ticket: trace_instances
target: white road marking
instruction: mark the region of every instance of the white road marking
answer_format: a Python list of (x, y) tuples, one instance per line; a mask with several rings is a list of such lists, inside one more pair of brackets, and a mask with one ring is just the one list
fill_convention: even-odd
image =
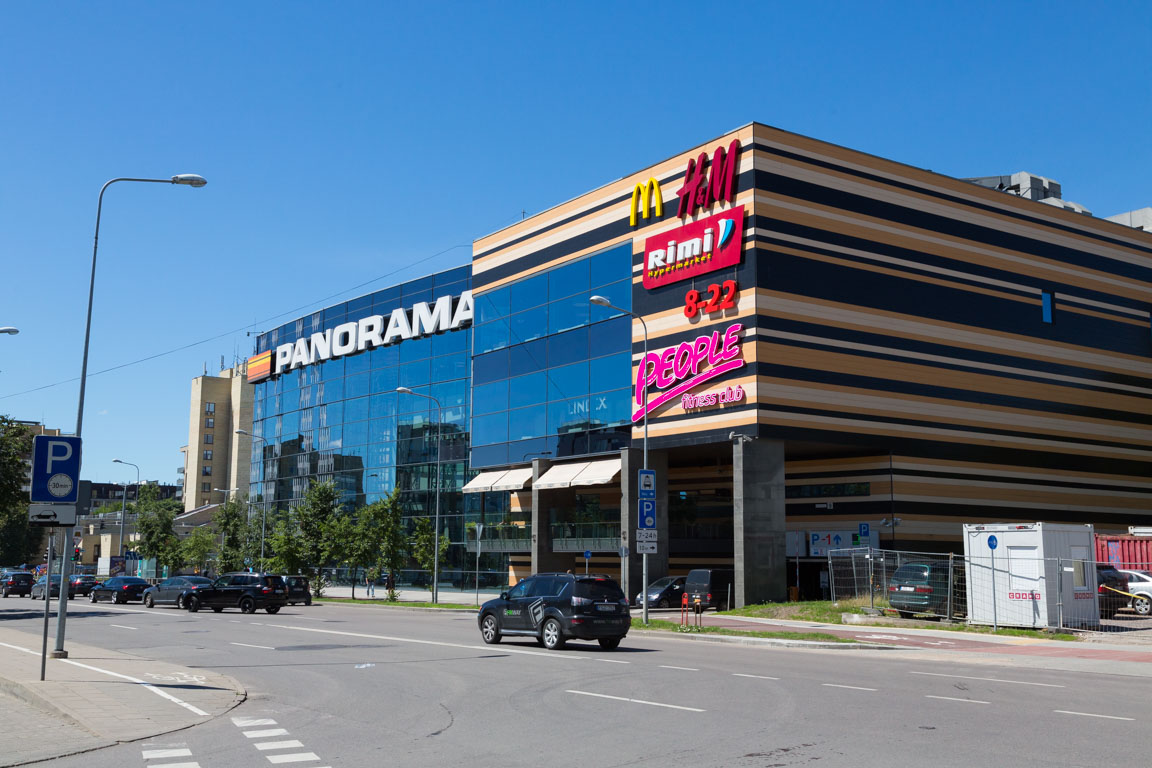
[(613, 659), (600, 659), (596, 659), (596, 661), (608, 663), (627, 664), (632, 663), (629, 661)]
[(660, 668), (664, 668), (685, 671), (700, 671), (699, 669), (667, 665), (660, 665), (659, 664)]
[(163, 749), (143, 750), (142, 755), (145, 760), (161, 758), (184, 757), (188, 757), (192, 754), (190, 749), (186, 748), (179, 748), (177, 749)]
[(266, 755), (269, 761), (276, 764), (284, 763), (301, 762), (315, 760), (319, 760), (319, 756), (314, 753), (309, 752), (305, 753), (299, 753), (275, 755)]
[(120, 678), (142, 685), (146, 689), (187, 709), (195, 714), (207, 717), (209, 713), (202, 710), (140, 679), (92, 666), (68, 659), (60, 659), (61, 662)]
[(1099, 714), (1070, 711), (1058, 710), (1052, 710), (1056, 713), (1073, 715), (1115, 720), (1128, 721), (1134, 721), (1136, 718), (1114, 716)]
[(250, 624), (255, 625), (262, 626), (264, 625), (263, 622), (256, 622), (252, 621), (254, 622), (249, 622)]
[(826, 684), (821, 684), (825, 687), (830, 687), (846, 689), (866, 691), (870, 691), (874, 692), (879, 689), (872, 688), (853, 686), (848, 685), (832, 684)]
[(243, 623), (239, 620), (229, 620), (230, 623)]
[(649, 701), (589, 692), (574, 690), (567, 690), (568, 693), (608, 699), (613, 700), (647, 705), (694, 712), (704, 712), (707, 710), (695, 708)]
[(240, 646), (254, 648), (271, 650), (275, 650), (274, 647), (259, 645), (235, 642), (230, 642), (230, 644)]
[(154, 763), (149, 765), (148, 768), (201, 768), (198, 762), (181, 762), (179, 763)]
[(1043, 687), (1065, 688), (1064, 685), (1012, 680), (984, 677), (979, 677), (960, 675), (914, 671), (910, 671), (909, 674), (928, 676), (934, 676), (975, 680), (1015, 684), (1029, 685)]
[(277, 749), (300, 748), (304, 746), (299, 740), (288, 740), (286, 741), (268, 742), (256, 743), (255, 745), (258, 750), (264, 751)]
[(24, 648), (19, 646), (13, 645), (6, 643), (0, 642), (0, 646), (9, 648), (27, 653), (33, 655), (40, 656), (40, 653), (31, 649)]
[(781, 678), (758, 675), (747, 674), (737, 673), (733, 673), (733, 677), (734, 676), (749, 678), (762, 679), (773, 680), (778, 680)]
[(274, 719), (267, 718), (247, 717), (232, 717), (231, 719), (234, 724), (239, 727), (247, 727), (273, 725), (278, 725)]
[(127, 626), (123, 625), (111, 624), (108, 626), (114, 627), (132, 630), (136, 630), (139, 628)]
[(249, 738), (261, 738), (288, 735), (288, 730), (281, 728), (246, 731), (242, 733)]
[(953, 701), (968, 703), (983, 704), (991, 704), (987, 701), (951, 697), (930, 695), (926, 695), (925, 698)]

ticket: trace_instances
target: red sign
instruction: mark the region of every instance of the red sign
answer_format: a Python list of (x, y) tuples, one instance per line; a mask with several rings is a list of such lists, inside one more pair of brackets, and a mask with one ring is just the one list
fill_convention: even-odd
[[(732, 370), (743, 367), (745, 363), (741, 356), (740, 343), (743, 325), (735, 322), (722, 332), (717, 331), (660, 351), (649, 352), (638, 369), (634, 392), (636, 404), (640, 406), (633, 414), (633, 423), (642, 420), (645, 414), (655, 410), (665, 403), (679, 397), (705, 382)], [(648, 400), (653, 385), (660, 391), (655, 398)], [(706, 363), (709, 367), (702, 371)]]
[(682, 218), (696, 213), (699, 208), (707, 209), (713, 202), (725, 200), (730, 203), (735, 202), (737, 168), (741, 142), (737, 139), (731, 142), (727, 150), (719, 145), (713, 152), (710, 175), (706, 173), (708, 162), (707, 152), (701, 153), (697, 159), (688, 161), (683, 185), (677, 193), (679, 198), (678, 217)]
[(742, 258), (744, 209), (740, 206), (716, 215), (688, 223), (672, 231), (645, 239), (643, 285), (647, 290), (739, 264)]

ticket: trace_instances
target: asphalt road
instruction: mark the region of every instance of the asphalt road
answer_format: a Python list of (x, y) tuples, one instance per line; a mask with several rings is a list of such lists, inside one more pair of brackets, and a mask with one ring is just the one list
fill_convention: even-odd
[[(183, 611), (79, 602), (70, 605), (69, 636), (80, 642), (231, 675), (247, 687), (250, 698), (227, 716), (145, 743), (133, 743), (40, 764), (54, 768), (240, 768), (276, 766), (554, 766), (851, 766), (1086, 766), (1146, 764), (1150, 748), (1144, 729), (1149, 681), (1146, 677), (1057, 671), (954, 660), (954, 654), (932, 651), (900, 653), (878, 650), (805, 650), (692, 642), (674, 637), (630, 636), (618, 650), (607, 653), (594, 644), (571, 642), (563, 652), (547, 652), (531, 641), (515, 640), (488, 647), (481, 642), (474, 616), (333, 605), (288, 607), (275, 616)], [(14, 628), (36, 632), (40, 618), (27, 601), (3, 601), (0, 618)]]

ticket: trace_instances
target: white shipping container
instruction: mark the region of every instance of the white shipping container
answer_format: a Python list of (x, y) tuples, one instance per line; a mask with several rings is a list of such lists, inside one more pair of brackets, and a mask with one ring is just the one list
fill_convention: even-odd
[[(1034, 628), (1067, 626), (1093, 625), (1100, 622), (1094, 556), (1094, 531), (1091, 525), (1036, 523), (1028, 524), (964, 525), (966, 592), (969, 623)], [(996, 550), (989, 548), (989, 538), (996, 536)]]

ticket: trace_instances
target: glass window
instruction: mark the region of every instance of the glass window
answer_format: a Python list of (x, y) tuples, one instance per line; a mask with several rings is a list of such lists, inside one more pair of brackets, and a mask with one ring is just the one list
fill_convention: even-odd
[(344, 380), (344, 397), (349, 398), (360, 397), (369, 394), (370, 380), (370, 373), (360, 373), (360, 374), (349, 376)]
[(470, 334), (468, 330), (462, 329), (455, 331), (439, 334), (431, 337), (431, 348), (433, 356), (437, 356), (455, 353), (467, 353), (469, 349)]
[(435, 284), (432, 276), (430, 275), (424, 277), (418, 278), (405, 283), (401, 285), (402, 296), (406, 303), (410, 304), (414, 301), (419, 301), (424, 299), (414, 298), (423, 293), (431, 290)]
[(590, 346), (593, 356), (602, 356), (621, 351), (632, 351), (632, 318), (628, 316), (621, 316), (605, 322), (595, 324), (589, 327), (590, 341)]
[[(622, 309), (631, 309), (631, 301), (632, 285), (630, 281), (622, 281), (597, 288), (594, 293), (608, 299), (611, 304)], [(625, 314), (619, 310), (590, 303), (590, 322), (597, 322)]]
[[(379, 418), (371, 420), (369, 424), (369, 442), (376, 444), (382, 443), (389, 445), (393, 443), (397, 437), (397, 423), (395, 415), (387, 418)], [(388, 464), (393, 463), (389, 460), (381, 463)]]
[(296, 410), (299, 408), (300, 393), (300, 389), (294, 389), (281, 395), (281, 407), (284, 412)]
[[(595, 287), (625, 279), (630, 281), (633, 270), (633, 256), (631, 243), (625, 243), (590, 257), (591, 281), (591, 286)], [(630, 304), (621, 304), (621, 306), (630, 308)]]
[(508, 377), (509, 371), (509, 351), (505, 349), (473, 357), (473, 386), (479, 385)]
[(612, 355), (592, 359), (589, 363), (589, 374), (590, 390), (601, 390), (630, 384), (632, 375), (632, 363), (631, 354), (627, 352), (621, 352)]
[(467, 377), (467, 355), (463, 352), (432, 359), (432, 368), (431, 381), (440, 382)]
[(370, 374), (370, 390), (372, 394), (394, 392), (399, 382), (399, 372), (397, 367), (374, 369)]
[(469, 264), (454, 268), (433, 275), (434, 285), (438, 287), (459, 281), (466, 281), (470, 282), (471, 272)]
[(453, 381), (434, 383), (431, 389), (431, 394), (439, 400), (445, 409), (454, 406), (462, 406), (467, 404), (468, 384), (467, 379), (458, 379)]
[(208, 461), (212, 460), (213, 451), (209, 449), (205, 449), (203, 452), (203, 460)]
[(503, 465), (508, 463), (508, 443), (501, 443), (489, 446), (472, 447), (470, 454), (470, 464), (472, 468)]
[(399, 352), (396, 345), (374, 347), (369, 354), (372, 369), (397, 365), (399, 361)]
[(414, 362), (401, 365), (399, 369), (399, 381), (401, 386), (412, 388), (427, 385), (430, 380), (430, 359), (425, 359)]
[(431, 337), (425, 336), (404, 341), (398, 345), (400, 360), (401, 363), (424, 359), (431, 355)]
[(353, 374), (367, 372), (370, 368), (370, 354), (367, 352), (361, 352), (349, 356), (345, 358), (345, 375), (350, 376)]
[(363, 445), (368, 442), (369, 422), (365, 421), (344, 424), (344, 447)]
[(553, 303), (557, 298), (564, 297), (579, 293), (587, 293), (589, 286), (590, 273), (589, 269), (590, 259), (581, 259), (579, 260), (553, 269), (548, 272), (548, 300)]
[(584, 430), (588, 428), (589, 418), (588, 409), (589, 405), (587, 396), (568, 400), (552, 402), (548, 404), (548, 435), (564, 435), (571, 432)]
[(214, 417), (205, 417), (205, 428), (214, 428)]
[(484, 353), (507, 346), (509, 342), (509, 328), (507, 319), (501, 319), (476, 327), (474, 331), (474, 344), (476, 353)]
[(473, 388), (473, 413), (481, 415), (507, 410), (509, 399), (509, 383), (507, 379)]
[(207, 402), (205, 405), (205, 414), (214, 414), (216, 409), (216, 404), (213, 402)]
[(290, 413), (284, 414), (281, 418), (282, 423), (281, 434), (284, 438), (291, 438), (297, 436), (300, 430), (300, 411), (295, 411)]
[(588, 324), (591, 306), (586, 293), (552, 302), (548, 307), (548, 333), (555, 334)]
[(542, 404), (536, 406), (508, 411), (508, 440), (519, 440), (544, 436), (547, 432), (546, 406)]
[(364, 295), (348, 301), (346, 310), (348, 315), (357, 319), (368, 313), (364, 312), (372, 306), (372, 295)]
[(372, 296), (373, 307), (375, 312), (380, 313), (383, 308), (388, 308), (389, 312), (393, 308), (398, 307), (401, 299), (401, 290), (400, 286), (394, 286), (375, 292)]
[(331, 403), (343, 399), (344, 395), (344, 379), (337, 379), (332, 381), (326, 381), (319, 385), (320, 389), (319, 395), (322, 403)]
[(548, 317), (549, 309), (548, 305), (543, 305), (512, 315), (508, 321), (510, 325), (510, 343), (518, 343), (532, 340), (548, 334)]
[(551, 369), (547, 372), (548, 380), (548, 401), (571, 398), (582, 396), (588, 394), (588, 378), (589, 368), (587, 362), (581, 362)]
[(608, 392), (603, 392), (591, 395), (589, 399), (590, 419), (592, 427), (602, 427), (626, 425), (631, 423), (630, 410), (631, 403), (630, 401), (631, 389), (618, 389)]
[(508, 417), (507, 411), (485, 416), (475, 416), (472, 420), (471, 440), (474, 445), (488, 444), (507, 441), (508, 437), (507, 423)]
[(547, 372), (540, 371), (508, 380), (508, 397), (509, 407), (514, 408), (542, 403), (547, 400)]
[(546, 272), (535, 276), (509, 285), (510, 297), (510, 311), (521, 311), (548, 302), (548, 276)]
[(351, 422), (365, 420), (369, 419), (369, 404), (370, 400), (367, 396), (344, 401), (344, 422)]
[(506, 286), (493, 291), (474, 296), (474, 312), (475, 322), (478, 326), (509, 314), (509, 290)]
[(202, 465), (202, 476), (212, 476), (212, 467), (209, 465)]
[(213, 434), (208, 433), (204, 435), (204, 442), (207, 446), (213, 444), (214, 438)]
[(327, 405), (320, 410), (320, 414), (321, 422), (319, 426), (331, 426), (343, 423), (343, 412), (344, 402), (336, 402)]
[(282, 383), (283, 391), (286, 391), (299, 388), (300, 382), (299, 369), (294, 369), (281, 375), (280, 380)]
[(529, 590), (533, 585), (536, 579), (531, 578), (525, 579), (520, 582), (508, 592), (509, 599), (527, 597), (529, 593)]
[(338, 358), (334, 359), (330, 359), (318, 365), (310, 366), (314, 369), (319, 368), (321, 381), (327, 381), (335, 379), (341, 379), (344, 375), (344, 358)]
[(547, 359), (549, 367), (553, 367), (586, 360), (589, 356), (589, 332), (587, 328), (581, 328), (575, 330), (549, 337)]
[(516, 376), (541, 370), (547, 367), (547, 339), (540, 339), (510, 348), (509, 353), (509, 359), (508, 376)]

